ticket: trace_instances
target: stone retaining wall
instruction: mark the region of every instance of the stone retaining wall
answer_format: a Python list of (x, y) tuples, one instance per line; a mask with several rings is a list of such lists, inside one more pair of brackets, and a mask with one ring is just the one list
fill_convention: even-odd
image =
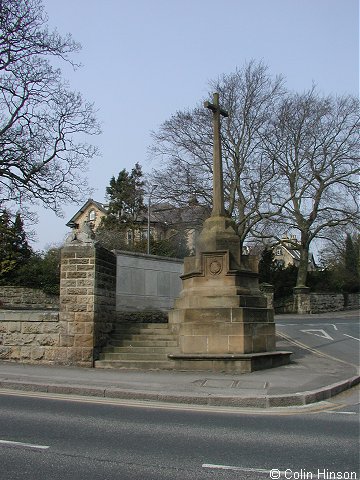
[(317, 313), (333, 311), (340, 311), (348, 309), (358, 309), (360, 300), (360, 293), (349, 294), (345, 294), (339, 293), (340, 294), (324, 293), (310, 293), (311, 313)]
[(59, 296), (55, 295), (49, 295), (45, 293), (40, 289), (36, 289), (17, 286), (0, 286), (0, 308), (21, 309), (35, 309), (37, 310), (50, 309), (59, 310)]
[(60, 345), (60, 336), (61, 326), (58, 312), (32, 311), (6, 310), (0, 310), (0, 359), (36, 363), (56, 363)]
[[(358, 293), (351, 294), (333, 293), (317, 293), (311, 292), (307, 299), (306, 305), (309, 310), (309, 313), (315, 314), (316, 313), (321, 313), (351, 309), (360, 309), (360, 294)], [(292, 313), (300, 313), (297, 309), (297, 305), (293, 296), (282, 299), (276, 300), (274, 302), (275, 313), (279, 314)]]

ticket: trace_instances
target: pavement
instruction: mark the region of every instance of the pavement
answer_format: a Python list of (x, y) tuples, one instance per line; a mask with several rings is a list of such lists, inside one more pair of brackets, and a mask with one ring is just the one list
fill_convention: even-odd
[[(148, 371), (113, 369), (97, 369), (60, 366), (47, 366), (0, 361), (0, 389), (108, 398), (109, 399), (136, 400), (182, 404), (216, 406), (262, 408), (303, 406), (326, 400), (360, 383), (359, 369), (354, 365), (317, 351), (279, 335), (277, 342), (277, 350), (289, 350), (293, 352), (292, 363), (286, 366), (244, 374), (230, 374), (207, 371), (188, 372), (174, 371)], [(277, 321), (285, 317), (279, 316)], [(314, 319), (315, 315), (307, 317)]]

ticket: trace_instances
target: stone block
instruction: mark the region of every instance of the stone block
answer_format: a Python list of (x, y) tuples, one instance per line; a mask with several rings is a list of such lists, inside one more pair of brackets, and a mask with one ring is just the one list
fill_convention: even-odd
[(207, 347), (208, 336), (186, 336), (180, 335), (179, 342), (180, 346), (180, 350), (184, 353), (191, 353), (195, 352), (200, 353), (207, 353), (208, 345)]
[(228, 353), (229, 351), (229, 337), (227, 336), (209, 336), (207, 342), (207, 349), (208, 353), (220, 354), (221, 353)]
[(91, 348), (82, 348), (81, 350), (82, 362), (90, 363), (89, 367), (90, 366), (92, 366), (93, 358), (93, 349)]
[(45, 355), (45, 348), (43, 347), (33, 347), (31, 351), (31, 360), (38, 361), (43, 359)]
[(53, 360), (55, 363), (62, 364), (67, 364), (67, 354), (68, 348), (64, 348), (58, 347), (60, 348), (54, 348), (53, 351)]
[[(87, 322), (89, 323), (84, 323), (84, 328), (85, 326), (84, 333), (88, 335), (93, 335), (94, 331), (94, 323)], [(112, 330), (113, 326), (112, 322), (111, 325), (110, 323), (111, 327), (108, 328), (107, 331), (110, 332)]]
[(73, 335), (60, 335), (60, 346), (63, 347), (72, 347), (74, 344), (74, 340), (75, 336)]
[(55, 362), (55, 358), (57, 353), (57, 349), (53, 348), (46, 348), (45, 351), (44, 360), (47, 362)]
[(10, 349), (9, 359), (14, 360), (20, 360), (21, 358), (21, 347), (19, 346), (12, 346)]
[(20, 351), (21, 359), (22, 360), (30, 360), (31, 358), (31, 353), (32, 347), (28, 346), (23, 346)]
[(86, 258), (72, 258), (68, 259), (68, 263), (71, 265), (89, 264), (89, 258), (85, 257)]
[(254, 335), (252, 339), (253, 347), (253, 351), (254, 353), (261, 352), (265, 352), (267, 348), (266, 343), (266, 335)]
[(67, 295), (85, 296), (89, 293), (88, 292), (87, 288), (81, 287), (83, 288), (77, 287), (70, 287), (72, 288), (67, 288)]
[(93, 335), (85, 334), (81, 335), (75, 335), (74, 340), (74, 346), (77, 347), (92, 347), (93, 345)]
[(43, 324), (43, 333), (59, 333), (60, 331), (60, 322), (52, 323), (47, 322)]
[(67, 363), (74, 365), (79, 363), (82, 362), (82, 348), (71, 348), (67, 350)]
[(71, 324), (70, 322), (68, 329), (68, 333), (71, 335), (80, 334), (84, 334), (85, 332), (85, 322), (72, 322)]
[(11, 333), (16, 332), (20, 332), (21, 330), (21, 323), (19, 322), (8, 322), (7, 327), (8, 332)]
[(228, 337), (228, 346), (229, 344), (228, 352), (231, 353), (244, 353), (248, 351), (251, 351), (252, 343), (251, 337), (249, 337), (241, 335), (232, 335)]
[(65, 278), (68, 279), (84, 279), (88, 278), (87, 273), (88, 272), (82, 271), (69, 271), (68, 273), (67, 271)]
[(11, 350), (12, 349), (8, 346), (0, 346), (0, 358), (1, 360), (5, 360), (10, 358)]
[(74, 312), (74, 313), (91, 311), (91, 307), (87, 308), (89, 307), (87, 305), (71, 304), (71, 303), (64, 306), (66, 312), (71, 313), (69, 312)]
[(43, 331), (43, 323), (41, 322), (27, 323), (29, 322), (23, 322), (21, 328), (22, 333), (27, 334), (41, 334)]
[(60, 336), (57, 334), (43, 334), (41, 335), (37, 335), (35, 341), (41, 346), (59, 346), (59, 342)]

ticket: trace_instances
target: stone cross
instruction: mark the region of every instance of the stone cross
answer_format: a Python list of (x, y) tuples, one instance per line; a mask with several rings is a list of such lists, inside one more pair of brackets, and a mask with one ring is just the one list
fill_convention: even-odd
[(204, 103), (204, 107), (209, 108), (213, 113), (213, 131), (214, 135), (213, 150), (213, 203), (212, 216), (225, 216), (223, 187), (223, 176), (222, 163), (221, 146), (220, 123), (220, 116), (228, 117), (228, 112), (222, 109), (219, 104), (219, 93), (213, 93), (213, 103), (207, 102)]

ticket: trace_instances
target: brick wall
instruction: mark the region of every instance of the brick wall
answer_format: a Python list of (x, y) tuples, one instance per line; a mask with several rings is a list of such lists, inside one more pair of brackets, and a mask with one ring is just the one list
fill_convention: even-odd
[(41, 290), (17, 286), (0, 286), (0, 308), (21, 309), (52, 309), (57, 310), (59, 307), (59, 296), (55, 295), (48, 295)]

